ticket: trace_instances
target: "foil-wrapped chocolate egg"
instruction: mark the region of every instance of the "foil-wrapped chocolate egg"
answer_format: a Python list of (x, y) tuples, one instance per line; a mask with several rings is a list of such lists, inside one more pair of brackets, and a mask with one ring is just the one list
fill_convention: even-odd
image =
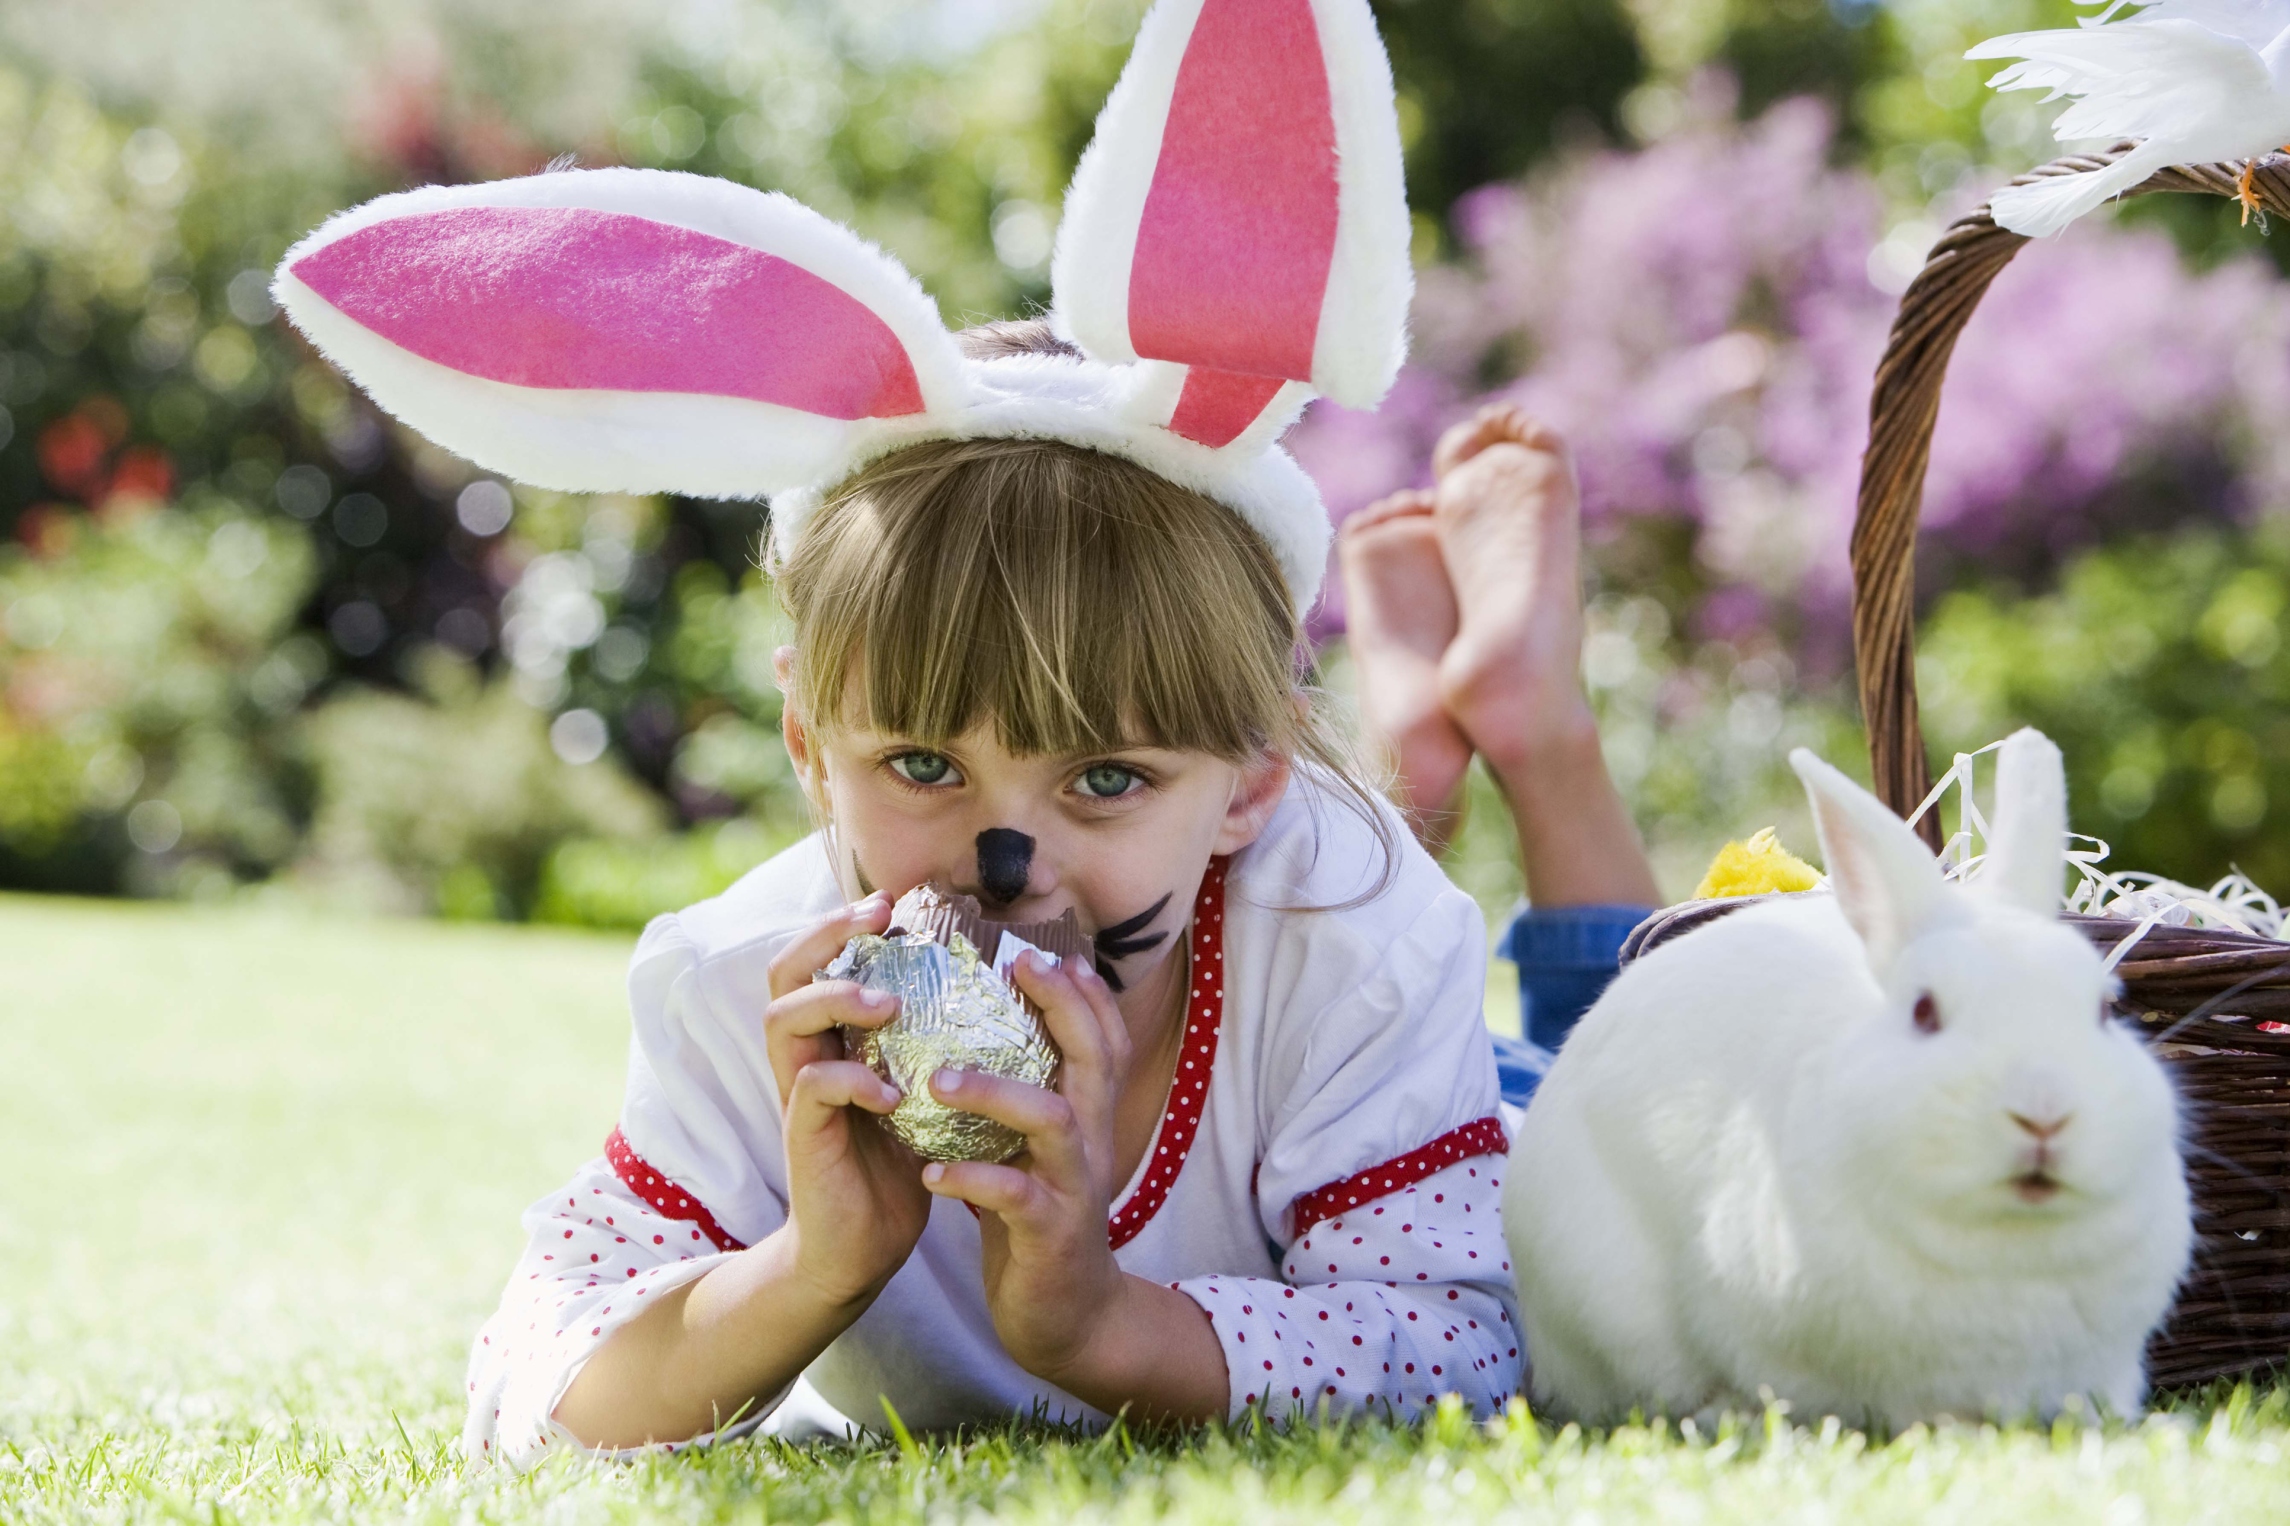
[(1020, 925), (989, 922), (979, 914), (975, 900), (925, 887), (900, 900), (886, 935), (860, 935), (816, 979), (848, 979), (899, 998), (899, 1014), (876, 1030), (842, 1029), (847, 1050), (902, 1092), (902, 1101), (883, 1121), (892, 1133), (926, 1160), (1001, 1162), (1021, 1152), (1026, 1140), (1014, 1130), (976, 1114), (945, 1106), (929, 1093), (929, 1079), (941, 1068), (977, 1071), (1048, 1089), (1055, 1082), (1060, 1056), (1037, 1010), (999, 972), (1022, 947), (1060, 958), (1083, 956), (1087, 946), (1070, 911), (1056, 923)]

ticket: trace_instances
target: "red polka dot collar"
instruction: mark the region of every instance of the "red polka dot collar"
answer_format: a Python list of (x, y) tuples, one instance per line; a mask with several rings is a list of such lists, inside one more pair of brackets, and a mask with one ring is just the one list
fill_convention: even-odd
[(1217, 1047), (1223, 1007), (1222, 923), (1227, 858), (1212, 859), (1196, 900), (1192, 922), (1190, 983), (1185, 1030), (1164, 1113), (1146, 1157), (1144, 1174), (1129, 1197), (1113, 1209), (1109, 1221), (1109, 1242), (1116, 1251), (1137, 1235), (1166, 1201), (1198, 1131)]

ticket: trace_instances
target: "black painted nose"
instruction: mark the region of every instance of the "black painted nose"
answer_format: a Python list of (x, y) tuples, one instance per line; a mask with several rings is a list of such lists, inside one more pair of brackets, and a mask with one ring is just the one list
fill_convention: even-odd
[(1030, 863), (1035, 844), (1031, 836), (1012, 829), (995, 828), (982, 831), (976, 839), (979, 882), (986, 898), (993, 902), (1007, 905), (1024, 893), (1030, 873)]

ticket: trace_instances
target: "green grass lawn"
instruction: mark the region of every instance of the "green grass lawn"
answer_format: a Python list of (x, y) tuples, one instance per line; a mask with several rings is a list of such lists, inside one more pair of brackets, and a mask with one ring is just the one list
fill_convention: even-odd
[(960, 1442), (788, 1448), (765, 1442), (623, 1468), (562, 1459), (526, 1477), (464, 1472), (455, 1455), (463, 1348), (518, 1251), (517, 1212), (598, 1147), (615, 1114), (625, 1034), (620, 995), (625, 938), (0, 898), (0, 1520), (586, 1520), (1184, 1522), (1459, 1520), (2267, 1522), (2290, 1519), (2290, 1390), (2220, 1395), (2126, 1426), (1919, 1431), (1886, 1443), (1769, 1414), (1705, 1437), (1657, 1426), (1588, 1437), (1516, 1416), (1483, 1429), (1454, 1414), (1415, 1429), (1374, 1425), (1155, 1441), (998, 1432)]

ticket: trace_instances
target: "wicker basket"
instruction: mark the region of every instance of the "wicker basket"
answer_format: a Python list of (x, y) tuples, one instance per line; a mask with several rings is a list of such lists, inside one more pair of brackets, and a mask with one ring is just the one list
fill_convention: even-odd
[[(2120, 966), (2125, 1003), (2163, 1058), (2187, 1104), (2191, 1127), (2189, 1171), (2196, 1207), (2197, 1248), (2195, 1268), (2149, 1354), (2158, 1386), (2184, 1386), (2282, 1364), (2290, 1358), (2290, 1033), (2259, 1028), (2290, 1017), (2290, 947), (2248, 935), (2159, 926), (2150, 930)], [(1852, 551), (1856, 660), (1877, 793), (1904, 816), (1930, 792), (1931, 774), (1920, 730), (1913, 656), (1913, 550), (1941, 388), (1957, 338), (1992, 282), (2028, 240), (1997, 226), (1984, 207), (1947, 230), (1906, 294), (1876, 379)], [(2235, 194), (2242, 166), (2219, 164), (2167, 169), (2131, 193)], [(2253, 184), (2268, 213), (2290, 217), (2290, 159), (2275, 155), (2256, 166)], [(2129, 149), (2127, 144), (2105, 155), (2065, 158), (2032, 173), (2029, 180), (2098, 168)], [(2131, 929), (2120, 919), (2076, 918), (2081, 930), (2106, 949)], [(1940, 840), (1936, 812), (1919, 825), (1936, 850)]]
[[(2191, 1127), (2188, 1167), (2196, 1206), (2197, 1251), (2194, 1271), (2150, 1350), (2152, 1379), (2162, 1387), (2185, 1386), (2290, 1362), (2290, 1031), (2267, 1032), (2258, 1025), (2290, 1020), (2290, 947), (2256, 936), (2157, 926), (2119, 964), (2126, 1012), (2136, 1017), (2186, 1100)], [(1851, 551), (1855, 585), (1854, 632), (1860, 694), (1878, 795), (1904, 816), (1925, 798), (1932, 780), (1920, 729), (1913, 659), (1913, 552), (1941, 387), (1957, 338), (1992, 282), (2028, 240), (1997, 226), (1985, 207), (1948, 229), (1907, 292), (1875, 381), (1871, 430)], [(2167, 169), (2129, 195), (2180, 192), (2232, 197), (2243, 166), (2217, 163)], [(2253, 183), (2269, 214), (2290, 218), (2290, 157), (2277, 155), (2258, 163)], [(2062, 159), (2025, 177), (2031, 180), (2098, 168), (2130, 149), (2127, 143), (2103, 155)], [(2075, 918), (2096, 945), (2111, 949), (2134, 925), (2117, 919)], [(1919, 827), (1936, 850), (1940, 843), (1938, 813), (1928, 813)]]

